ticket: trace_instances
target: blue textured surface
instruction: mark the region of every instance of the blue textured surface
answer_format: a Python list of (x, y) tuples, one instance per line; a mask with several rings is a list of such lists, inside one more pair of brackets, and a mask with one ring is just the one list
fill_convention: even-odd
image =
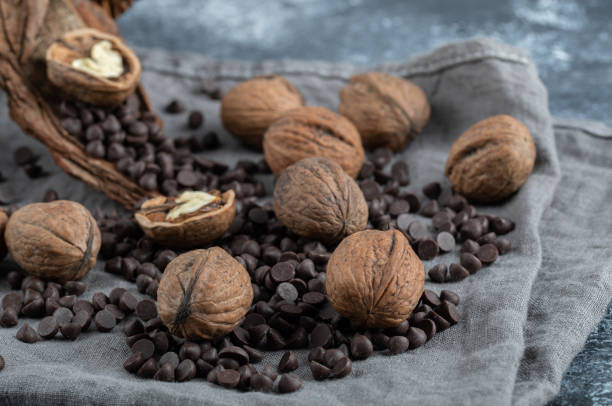
[[(607, 0), (513, 0), (502, 2), (479, 0), (410, 2), (401, 0), (257, 0), (140, 0), (119, 21), (121, 31), (132, 45), (199, 52), (216, 58), (251, 60), (290, 58), (307, 60), (312, 59), (368, 65), (386, 61), (401, 61), (450, 41), (478, 36), (491, 36), (524, 49), (531, 54), (549, 91), (551, 112), (557, 116), (600, 120), (612, 125), (609, 114), (612, 110), (612, 3)], [(550, 405), (612, 405), (612, 399), (604, 397), (612, 391), (612, 305), (605, 318), (590, 336), (583, 350), (571, 364), (562, 383), (561, 393)]]

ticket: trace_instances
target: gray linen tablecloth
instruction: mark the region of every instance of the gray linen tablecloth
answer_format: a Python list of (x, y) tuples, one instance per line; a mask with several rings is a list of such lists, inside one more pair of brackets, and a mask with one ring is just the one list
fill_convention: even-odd
[[(568, 120), (555, 125), (548, 110), (547, 94), (530, 59), (523, 52), (492, 40), (483, 39), (452, 44), (405, 63), (381, 65), (375, 69), (407, 77), (425, 89), (432, 106), (432, 117), (424, 132), (400, 156), (410, 164), (413, 181), (409, 189), (418, 191), (425, 183), (443, 180), (443, 167), (451, 144), (467, 127), (490, 115), (505, 113), (524, 121), (536, 141), (538, 156), (534, 172), (519, 193), (502, 206), (482, 208), (487, 212), (506, 215), (516, 220), (517, 228), (509, 237), (514, 249), (494, 265), (461, 282), (442, 286), (426, 283), (431, 290), (449, 288), (461, 294), (462, 321), (418, 349), (395, 357), (379, 353), (365, 361), (355, 362), (352, 375), (344, 379), (314, 382), (303, 363), (298, 373), (305, 380), (301, 391), (288, 395), (244, 393), (222, 389), (199, 379), (186, 383), (162, 383), (137, 378), (121, 369), (129, 350), (120, 327), (108, 335), (90, 331), (73, 343), (58, 339), (28, 345), (15, 340), (16, 328), (0, 329), (0, 353), (6, 358), (7, 368), (0, 373), (0, 404), (20, 405), (37, 403), (71, 405), (94, 404), (146, 405), (255, 404), (302, 404), (537, 405), (547, 403), (558, 391), (563, 372), (580, 349), (612, 299), (612, 206), (608, 203), (612, 197), (612, 140), (606, 139), (612, 131), (603, 125)], [(261, 156), (245, 150), (223, 131), (219, 117), (219, 103), (207, 99), (197, 92), (199, 78), (210, 76), (218, 78), (224, 90), (255, 74), (282, 73), (304, 93), (308, 104), (337, 108), (339, 90), (359, 67), (312, 62), (279, 61), (258, 63), (218, 62), (200, 56), (142, 51), (143, 81), (158, 112), (171, 97), (177, 97), (206, 113), (206, 127), (222, 134), (223, 149), (205, 155), (228, 162)], [(83, 202), (88, 207), (117, 207), (102, 194), (68, 177), (55, 166), (43, 147), (24, 135), (8, 118), (4, 98), (0, 108), (1, 132), (0, 171), (11, 178), (0, 185), (0, 201), (20, 204), (41, 199), (46, 188), (55, 188), (61, 197)], [(31, 181), (12, 161), (12, 152), (18, 145), (31, 145), (40, 156), (49, 176)], [(101, 262), (84, 280), (90, 285), (85, 297), (120, 285), (135, 293), (135, 285), (103, 272)], [(186, 135), (186, 115), (164, 117), (168, 136)], [(0, 295), (8, 291), (6, 279), (0, 277)], [(270, 354), (266, 360), (276, 366), (280, 354)], [(454, 254), (448, 254), (436, 260), (450, 263)], [(11, 269), (11, 263), (5, 261), (1, 269)]]

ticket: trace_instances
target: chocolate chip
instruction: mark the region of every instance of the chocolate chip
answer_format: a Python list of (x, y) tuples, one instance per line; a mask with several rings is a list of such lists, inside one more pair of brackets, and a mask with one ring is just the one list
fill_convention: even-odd
[[(15, 163), (19, 166), (23, 166), (33, 162), (37, 159), (30, 147), (25, 146), (21, 146), (15, 150), (13, 155)], [(73, 128), (71, 129), (77, 133), (80, 133), (80, 129)], [(76, 126), (80, 127), (80, 123)]]
[(449, 267), (449, 280), (457, 282), (462, 280), (469, 276), (469, 271), (465, 269), (462, 265), (456, 263), (452, 263)]
[(245, 364), (249, 362), (249, 356), (247, 352), (243, 349), (239, 347), (235, 346), (230, 346), (222, 349), (218, 354), (219, 358), (227, 358), (232, 359), (238, 361), (239, 365)]
[(390, 205), (389, 209), (389, 213), (393, 216), (399, 216), (400, 214), (409, 213), (410, 211), (410, 205), (406, 200), (402, 200), (400, 199), (401, 200), (396, 200)]
[(290, 372), (297, 369), (299, 365), (298, 361), (294, 353), (290, 351), (284, 353), (279, 363), (278, 371), (283, 372)]
[(408, 350), (409, 346), (409, 341), (407, 337), (401, 336), (394, 336), (389, 339), (388, 346), (391, 353), (395, 355), (402, 353)]
[(59, 330), (59, 326), (56, 320), (53, 316), (47, 316), (40, 321), (37, 329), (40, 336), (45, 339), (49, 339), (55, 336)]
[(452, 303), (448, 302), (444, 302), (438, 310), (438, 313), (452, 325), (457, 324), (460, 320), (460, 315), (458, 311), (456, 306)]
[(442, 331), (450, 327), (451, 325), (449, 322), (437, 313), (432, 310), (428, 313), (427, 317), (433, 321), (435, 323), (437, 331)]
[(112, 289), (109, 295), (109, 302), (115, 305), (118, 305), (121, 298), (126, 291), (124, 288), (115, 288), (113, 289)]
[(170, 102), (165, 108), (165, 112), (172, 114), (181, 113), (185, 111), (185, 106), (183, 102), (177, 99), (174, 99), (170, 101)]
[(191, 188), (198, 184), (198, 178), (196, 174), (192, 171), (188, 170), (182, 170), (178, 172), (176, 179), (179, 184), (185, 187)]
[(302, 385), (302, 383), (300, 379), (297, 375), (288, 373), (289, 374), (282, 374), (279, 381), (278, 386), (278, 393), (291, 393), (296, 391), (300, 389)]
[(460, 255), (460, 263), (468, 272), (472, 274), (476, 272), (482, 268), (482, 264), (480, 260), (474, 255), (470, 253), (465, 252)]
[(88, 330), (92, 320), (92, 314), (85, 310), (82, 310), (77, 312), (76, 311), (75, 315), (72, 320), (72, 323), (76, 323), (80, 326), (81, 332), (84, 332)]
[(278, 285), (276, 292), (282, 299), (290, 302), (294, 302), (298, 297), (298, 292), (294, 285), (287, 282), (283, 282)]
[(117, 321), (118, 322), (124, 319), (125, 317), (125, 313), (117, 306), (113, 304), (109, 304), (105, 306), (104, 310), (105, 310), (111, 313)]
[(396, 161), (391, 168), (391, 177), (398, 182), (400, 186), (407, 186), (410, 182), (410, 176), (409, 165), (404, 161)]
[(509, 219), (504, 217), (494, 217), (491, 222), (490, 225), (492, 229), (495, 233), (499, 235), (503, 235), (508, 233), (513, 230), (515, 226), (513, 222)]
[(422, 190), (424, 195), (430, 199), (437, 199), (440, 195), (442, 189), (440, 183), (436, 182), (432, 182), (424, 186)]
[(430, 260), (434, 258), (438, 255), (439, 251), (438, 244), (433, 240), (428, 238), (421, 240), (418, 244), (417, 253), (422, 260)]
[(410, 327), (407, 334), (407, 337), (409, 341), (409, 349), (413, 349), (417, 348), (421, 346), (428, 340), (428, 336), (424, 331), (419, 328), (414, 327)]
[(167, 364), (162, 364), (153, 377), (153, 379), (157, 381), (168, 382), (175, 382), (175, 370), (172, 364), (166, 363)]
[(295, 277), (295, 272), (294, 267), (291, 263), (287, 262), (280, 262), (273, 266), (270, 270), (270, 275), (273, 280), (277, 283), (285, 282), (289, 281)]
[(339, 360), (345, 357), (345, 356), (344, 352), (339, 349), (330, 349), (325, 352), (324, 361), (325, 365), (326, 365), (331, 368), (333, 368)]
[(134, 312), (135, 309), (138, 304), (138, 300), (134, 295), (129, 292), (125, 292), (121, 297), (119, 301), (119, 307), (123, 312), (130, 313)]
[(274, 382), (271, 378), (265, 375), (261, 374), (254, 374), (250, 379), (250, 386), (252, 390), (262, 392), (272, 392)]
[[(187, 341), (184, 342), (179, 351), (179, 357), (181, 360), (186, 359), (196, 360), (199, 359), (202, 353), (201, 345), (193, 342)], [(247, 361), (248, 363), (248, 355), (246, 355)], [(239, 347), (234, 347), (237, 348), (241, 350)], [(227, 347), (230, 348), (232, 347)]]
[(413, 221), (415, 222), (411, 223), (408, 229), (408, 232), (412, 238), (416, 241), (424, 240), (425, 239), (429, 237), (429, 233), (427, 229), (427, 227), (423, 222), (419, 221)]
[(463, 253), (467, 253), (476, 254), (480, 246), (477, 242), (471, 239), (466, 239), (462, 245), (461, 252)]
[(174, 352), (166, 352), (160, 357), (159, 361), (160, 365), (167, 364), (165, 363), (169, 363), (174, 367), (172, 368), (177, 368), (180, 362), (179, 356)]
[(95, 314), (94, 321), (97, 329), (102, 332), (109, 332), (115, 327), (116, 323), (116, 318), (112, 313), (107, 310), (102, 310)]
[(435, 200), (433, 200), (426, 203), (421, 207), (420, 214), (424, 216), (425, 217), (432, 218), (437, 214), (438, 214), (440, 210), (438, 202)]
[(327, 324), (323, 324), (321, 323), (316, 326), (311, 333), (310, 341), (312, 346), (316, 347), (320, 346), (326, 348), (332, 345), (333, 341), (333, 337), (330, 328)]
[(71, 322), (74, 316), (73, 312), (69, 309), (64, 307), (59, 308), (53, 312), (53, 316), (56, 320), (58, 324), (60, 327)]
[(427, 341), (431, 340), (431, 339), (435, 334), (437, 330), (437, 329), (436, 325), (434, 321), (430, 319), (424, 319), (415, 325), (425, 333), (427, 337)]
[(197, 372), (196, 365), (193, 360), (189, 359), (185, 359), (176, 367), (172, 366), (175, 368), (175, 377), (177, 382), (182, 382), (190, 380), (195, 377)]
[(348, 376), (352, 371), (352, 362), (349, 358), (345, 356), (337, 361), (332, 369), (332, 373), (334, 377), (339, 379)]
[(194, 130), (200, 128), (204, 122), (204, 116), (201, 111), (193, 110), (195, 111), (190, 112), (190, 113), (188, 117), (188, 128)]
[(439, 283), (443, 283), (446, 281), (447, 267), (445, 264), (438, 264), (434, 266), (428, 271), (429, 278), (430, 276), (431, 281)]
[(152, 340), (146, 339), (140, 339), (134, 343), (131, 347), (131, 352), (135, 353), (139, 352), (143, 354), (144, 358), (148, 358), (152, 357), (155, 351), (155, 346)]
[(461, 229), (461, 234), (462, 238), (467, 239), (471, 239), (475, 241), (479, 239), (483, 232), (483, 227), (481, 221), (476, 218), (468, 220), (464, 223)]
[(33, 343), (37, 342), (39, 338), (37, 333), (29, 324), (25, 323), (17, 332), (16, 334), (16, 338), (20, 341), (24, 342), (25, 343)]
[(155, 302), (149, 299), (144, 299), (136, 304), (135, 312), (138, 317), (144, 321), (147, 321), (156, 317), (157, 317), (157, 308)]
[(331, 376), (331, 369), (330, 369), (324, 365), (316, 361), (311, 361), (310, 360), (309, 365), (312, 375), (315, 380), (320, 381), (324, 380)]
[(507, 253), (510, 249), (511, 248), (511, 244), (509, 240), (501, 238), (499, 238), (494, 241), (494, 244), (497, 248), (499, 252), (499, 255), (503, 255)]
[(237, 387), (240, 381), (240, 374), (238, 371), (230, 369), (224, 369), (224, 370), (217, 372), (216, 376), (218, 384), (224, 387), (229, 388), (233, 388)]
[(158, 369), (156, 360), (154, 358), (150, 358), (144, 362), (137, 372), (137, 375), (142, 378), (151, 378), (157, 373)]
[(60, 331), (63, 336), (67, 339), (73, 341), (77, 339), (81, 332), (81, 325), (75, 322), (69, 322), (71, 323), (64, 324), (60, 326)]
[(447, 301), (455, 305), (456, 306), (458, 306), (460, 302), (460, 297), (455, 293), (451, 291), (447, 290), (442, 290), (440, 294), (440, 299), (443, 301)]
[(450, 252), (454, 250), (455, 248), (455, 240), (454, 236), (450, 233), (446, 231), (442, 231), (437, 235), (436, 240), (441, 251), (446, 252)]
[(98, 292), (93, 295), (92, 300), (92, 304), (95, 310), (98, 311), (102, 310), (108, 304), (109, 300), (107, 296), (102, 292)]
[(496, 261), (498, 257), (499, 253), (497, 247), (492, 244), (486, 244), (481, 246), (476, 254), (479, 260), (484, 264), (488, 265)]
[(136, 373), (142, 366), (146, 360), (141, 353), (132, 353), (127, 359), (124, 363), (123, 365), (124, 369), (131, 373)]

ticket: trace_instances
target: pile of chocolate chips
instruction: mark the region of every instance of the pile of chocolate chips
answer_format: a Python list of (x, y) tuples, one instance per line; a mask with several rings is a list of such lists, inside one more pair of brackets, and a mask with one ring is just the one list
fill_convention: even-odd
[(0, 317), (0, 327), (6, 328), (16, 326), (20, 317), (41, 319), (36, 329), (26, 322), (17, 332), (15, 337), (23, 342), (33, 343), (42, 339), (52, 339), (60, 333), (65, 339), (76, 340), (80, 334), (89, 331), (91, 326), (100, 332), (110, 332), (122, 320), (133, 313), (145, 321), (157, 316), (155, 301), (149, 299), (139, 300), (131, 293), (122, 288), (114, 288), (108, 296), (101, 292), (95, 293), (91, 300), (78, 299), (86, 290), (87, 286), (83, 282), (71, 281), (63, 285), (53, 282), (47, 282), (32, 276), (24, 277), (20, 271), (10, 271), (7, 276), (11, 288), (22, 292), (11, 292), (4, 295), (1, 301), (2, 313)]
[[(213, 149), (219, 146), (218, 137), (214, 132), (209, 132), (202, 136), (195, 135), (174, 140), (165, 136), (153, 113), (149, 112), (141, 112), (141, 104), (137, 95), (132, 95), (122, 105), (114, 107), (102, 107), (87, 105), (83, 103), (62, 101), (56, 107), (64, 129), (83, 144), (86, 152), (93, 157), (107, 160), (115, 164), (118, 170), (137, 183), (145, 190), (160, 190), (164, 195), (174, 196), (185, 190), (221, 189), (224, 184), (230, 189), (232, 179), (222, 178), (228, 167), (224, 164), (204, 158), (193, 153)], [(234, 174), (244, 186), (243, 194), (249, 196), (263, 196), (263, 186), (258, 181), (250, 182), (246, 174)], [(192, 111), (188, 119), (188, 126), (192, 129), (198, 129), (204, 122), (204, 115), (198, 111)]]
[[(399, 230), (407, 237), (418, 256), (425, 261), (434, 259), (439, 255), (456, 251), (457, 241), (462, 243), (460, 250), (460, 263), (434, 265), (428, 272), (431, 282), (457, 282), (476, 272), (486, 265), (490, 265), (510, 250), (510, 241), (499, 237), (514, 230), (514, 224), (509, 218), (481, 214), (462, 196), (451, 189), (435, 182), (425, 185), (422, 190), (424, 197), (430, 200), (424, 203), (416, 193), (400, 190), (410, 183), (409, 168), (405, 161), (397, 161), (392, 164), (390, 174), (382, 170), (392, 161), (392, 151), (386, 148), (379, 148), (373, 152), (369, 160), (364, 163), (358, 178), (359, 184), (368, 203), (370, 226), (383, 230), (394, 228)], [(422, 217), (431, 218), (430, 228)]]
[[(257, 197), (243, 197), (238, 198), (236, 218), (227, 233), (216, 243), (237, 259), (251, 275), (254, 297), (253, 305), (241, 325), (229, 335), (213, 341), (197, 342), (184, 341), (170, 334), (158, 319), (146, 320), (137, 317), (127, 322), (124, 330), (133, 353), (124, 365), (127, 370), (140, 376), (167, 381), (183, 381), (199, 376), (221, 386), (246, 390), (290, 392), (302, 386), (298, 377), (290, 373), (299, 366), (293, 351), (286, 352), (277, 368), (267, 364), (258, 370), (253, 365), (263, 360), (265, 351), (292, 350), (311, 347), (308, 362), (314, 379), (341, 378), (351, 373), (353, 361), (367, 358), (376, 350), (397, 354), (420, 347), (437, 332), (448, 328), (460, 320), (457, 308), (459, 297), (451, 291), (442, 291), (440, 296), (426, 289), (418, 306), (409, 319), (392, 329), (358, 330), (348, 320), (341, 317), (330, 304), (325, 293), (325, 266), (334, 248), (295, 235), (276, 220), (270, 201), (259, 205)], [(155, 244), (143, 234), (133, 218), (113, 213), (105, 214), (94, 212), (102, 233), (102, 255), (107, 259), (105, 270), (135, 282), (139, 291), (155, 298), (158, 284), (167, 264), (180, 253)], [(388, 161), (374, 170), (381, 178), (407, 177), (407, 166), (404, 162), (394, 164), (389, 175), (382, 169)], [(242, 161), (228, 174), (244, 168), (255, 167), (257, 163)], [(393, 214), (385, 227), (394, 226), (398, 214)], [(273, 385), (280, 372), (281, 378)]]

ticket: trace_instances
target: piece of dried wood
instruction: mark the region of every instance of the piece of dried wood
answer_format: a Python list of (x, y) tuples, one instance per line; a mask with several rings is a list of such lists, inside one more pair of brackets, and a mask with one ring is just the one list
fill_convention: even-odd
[[(111, 17), (99, 6), (87, 0), (3, 0), (0, 3), (0, 85), (7, 93), (10, 116), (20, 126), (23, 131), (45, 144), (59, 167), (69, 174), (104, 192), (110, 198), (131, 209), (141, 198), (153, 196), (159, 193), (148, 192), (118, 171), (111, 162), (93, 158), (87, 155), (82, 144), (64, 130), (49, 101), (59, 92), (46, 78), (44, 59), (45, 52), (50, 43), (65, 33), (78, 28), (91, 27), (118, 35), (118, 29)], [(135, 90), (145, 111), (152, 111), (148, 98), (141, 85)]]

